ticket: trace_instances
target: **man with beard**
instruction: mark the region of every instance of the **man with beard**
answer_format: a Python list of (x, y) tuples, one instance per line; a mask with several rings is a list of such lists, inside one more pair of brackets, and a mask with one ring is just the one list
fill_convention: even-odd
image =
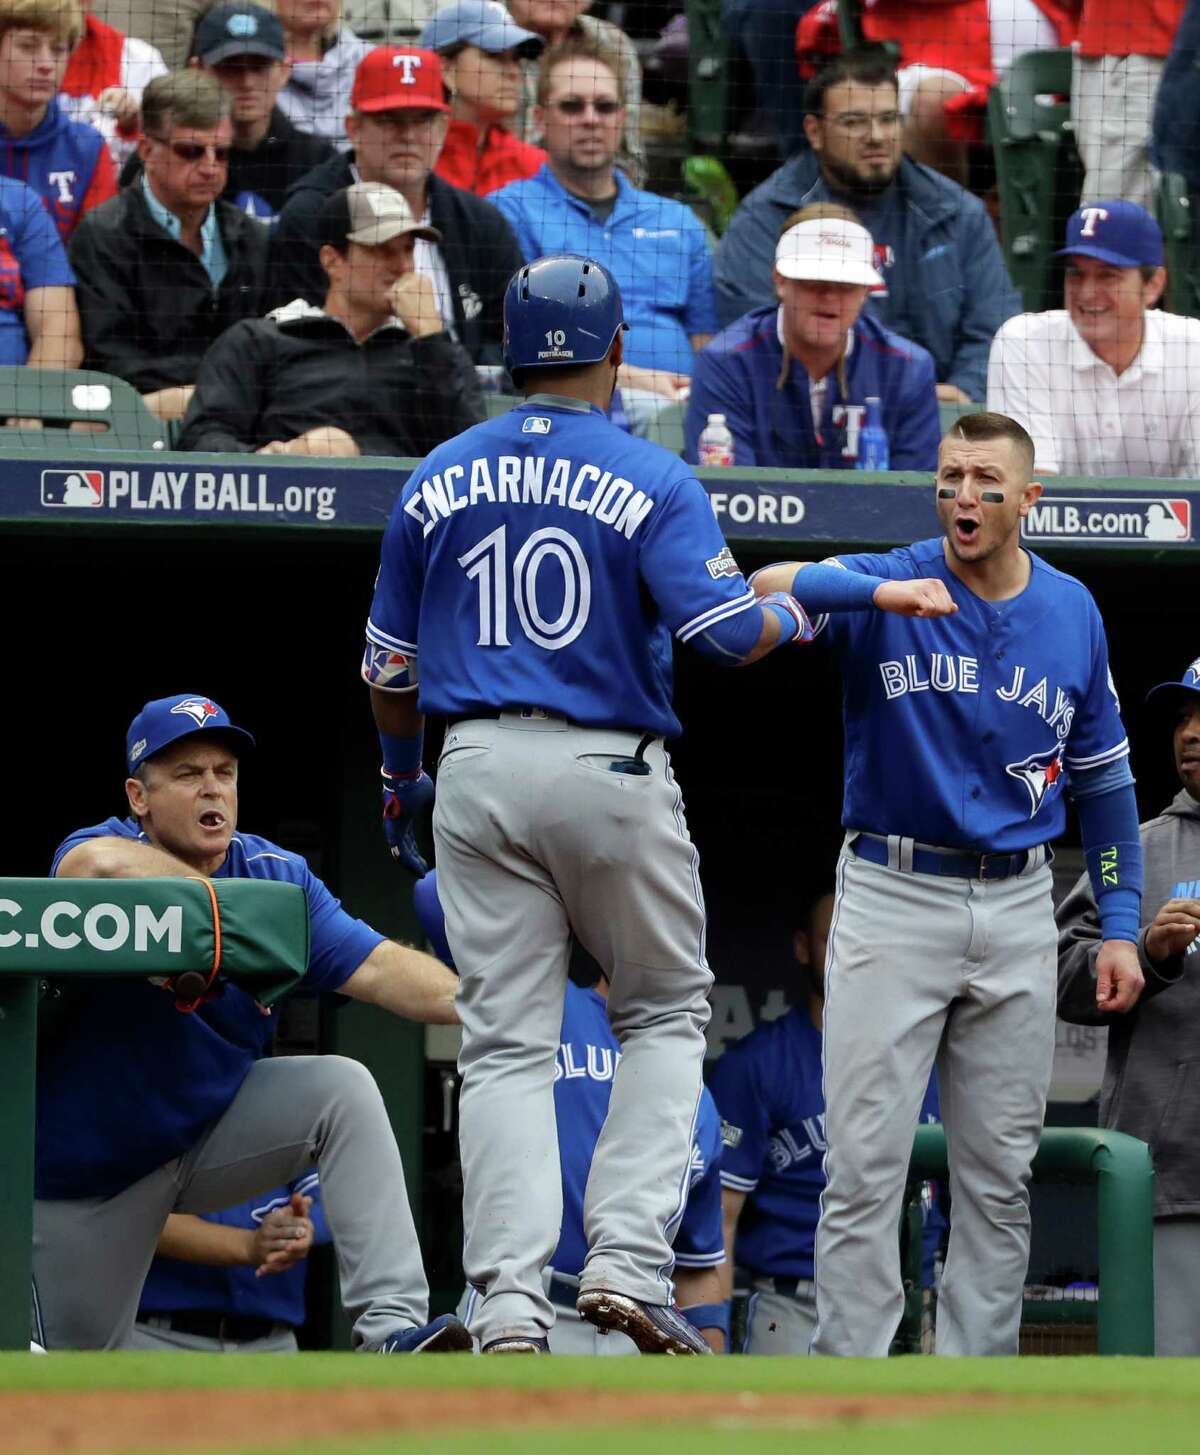
[(805, 129), (811, 148), (793, 157), (744, 199), (723, 237), (716, 258), (717, 307), (723, 327), (753, 308), (772, 304), (774, 248), (787, 216), (810, 203), (825, 201), (851, 207), (875, 240), (875, 264), (884, 279), (868, 301), (868, 312), (883, 325), (929, 350), (935, 360), (939, 398), (950, 403), (984, 399), (989, 343), (1002, 322), (1020, 311), (1020, 300), (1009, 279), (991, 222), (980, 200), (948, 178), (903, 156), (897, 82), (891, 66), (878, 56), (850, 53), (835, 60), (811, 81), (806, 97)]

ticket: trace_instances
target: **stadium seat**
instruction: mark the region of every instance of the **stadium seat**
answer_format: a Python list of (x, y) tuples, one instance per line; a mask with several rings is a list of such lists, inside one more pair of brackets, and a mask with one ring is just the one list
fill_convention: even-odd
[(1026, 311), (1041, 311), (1056, 304), (1061, 271), (1052, 255), (1064, 236), (1066, 219), (1078, 204), (1082, 183), (1082, 170), (1070, 123), (1071, 51), (1065, 49), (1030, 51), (1017, 56), (989, 97), (988, 122), (995, 157), (1004, 255), (1012, 281), (1021, 294)]
[[(74, 451), (167, 449), (168, 445), (167, 427), (151, 413), (133, 386), (113, 376), (93, 371), (48, 369), (3, 365), (0, 369), (0, 419), (41, 420), (41, 428), (0, 427), (0, 448), (63, 448)], [(72, 430), (73, 424), (86, 424), (92, 428)]]
[(1200, 318), (1200, 289), (1197, 284), (1195, 246), (1193, 234), (1192, 201), (1186, 179), (1179, 174), (1165, 173), (1158, 178), (1156, 190), (1156, 215), (1163, 233), (1168, 280), (1162, 305), (1172, 312)]

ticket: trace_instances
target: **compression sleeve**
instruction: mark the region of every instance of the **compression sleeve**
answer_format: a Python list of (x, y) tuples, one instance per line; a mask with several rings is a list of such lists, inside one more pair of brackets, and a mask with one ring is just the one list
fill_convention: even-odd
[(1134, 782), (1126, 757), (1093, 769), (1073, 770), (1070, 776), (1071, 791), (1079, 815), (1085, 859), (1099, 914), (1103, 938), (1138, 941), (1143, 870)]

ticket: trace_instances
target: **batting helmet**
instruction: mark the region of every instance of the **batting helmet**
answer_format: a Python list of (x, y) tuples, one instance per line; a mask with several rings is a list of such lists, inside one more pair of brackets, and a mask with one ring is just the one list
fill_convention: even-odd
[(504, 363), (517, 384), (524, 368), (597, 363), (606, 357), (618, 331), (625, 327), (620, 289), (613, 275), (598, 261), (579, 254), (560, 254), (540, 258), (521, 268), (509, 281), (504, 300)]

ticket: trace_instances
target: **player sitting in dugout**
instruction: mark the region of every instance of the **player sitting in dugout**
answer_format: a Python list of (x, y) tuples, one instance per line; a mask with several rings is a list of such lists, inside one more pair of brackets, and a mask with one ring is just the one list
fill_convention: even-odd
[(685, 424), (685, 458), (695, 463), (698, 439), (711, 413), (723, 413), (732, 436), (736, 465), (840, 470), (862, 468), (860, 450), (869, 399), (879, 399), (888, 449), (888, 469), (935, 470), (940, 431), (934, 362), (929, 352), (862, 313), (870, 290), (883, 282), (874, 265), (872, 237), (848, 207), (816, 202), (788, 216), (775, 249), (774, 281), (778, 303), (749, 311), (714, 338), (697, 356)]
[(413, 267), (416, 239), (438, 242), (442, 234), (415, 219), (403, 195), (382, 183), (357, 183), (330, 196), (322, 211), (320, 259), (329, 281), (323, 309), (298, 299), (260, 319), (242, 320), (212, 345), (202, 362), (180, 440), (180, 449), (304, 455), (421, 455), (484, 418), (485, 411), (471, 358), (445, 328), (431, 281)]

